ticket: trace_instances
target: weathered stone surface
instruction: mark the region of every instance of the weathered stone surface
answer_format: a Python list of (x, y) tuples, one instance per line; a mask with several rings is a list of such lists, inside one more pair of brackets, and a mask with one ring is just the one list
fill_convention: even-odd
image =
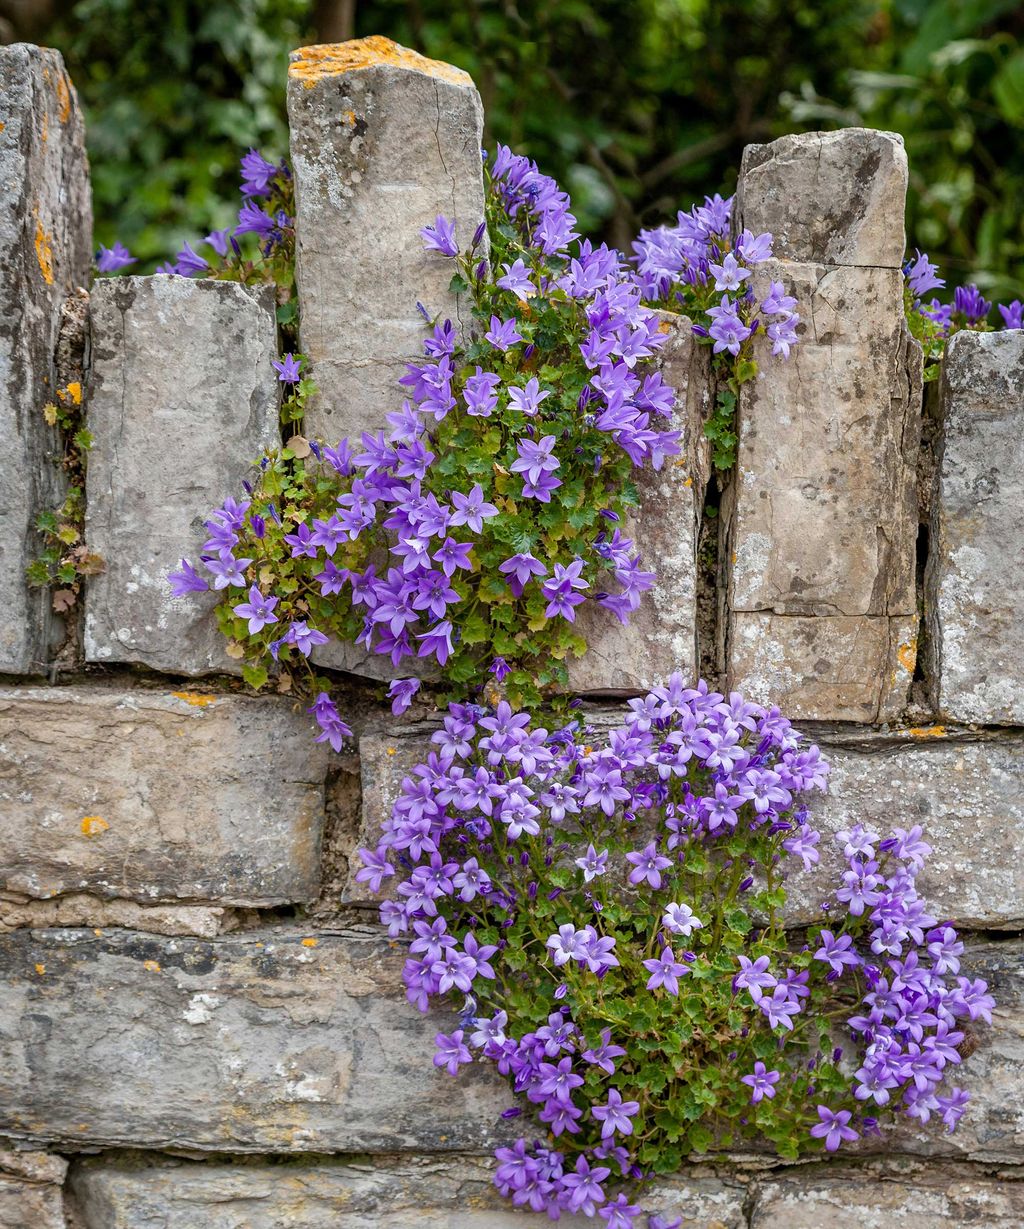
[(311, 722), (287, 700), (101, 687), (16, 688), (0, 691), (0, 888), (36, 899), (79, 892), (151, 902), (191, 900), (221, 904), (269, 905), (308, 900), (316, 895), (326, 767), (325, 747), (313, 743)]
[(594, 602), (586, 602), (578, 609), (577, 627), (589, 644), (584, 658), (569, 661), (569, 690), (579, 693), (632, 693), (647, 690), (679, 669), (688, 679), (696, 676), (697, 543), (710, 465), (707, 444), (702, 435), (702, 423), (709, 394), (709, 351), (695, 343), (688, 318), (662, 312), (662, 331), (669, 335), (658, 364), (664, 380), (675, 389), (677, 397), (671, 428), (681, 432), (681, 456), (667, 459), (659, 472), (646, 469), (637, 475), (641, 503), (622, 532), (633, 539), (646, 567), (658, 573), (654, 587), (643, 596), (627, 627)]
[(39, 1152), (0, 1149), (0, 1225), (5, 1229), (65, 1229), (64, 1208), (62, 1186), (68, 1165), (62, 1157)]
[(933, 501), (926, 608), (937, 665), (937, 700), (941, 712), (953, 719), (971, 722), (1024, 724), (1024, 332), (1017, 329), (988, 334), (964, 332), (950, 339), (944, 359), (940, 392), (943, 433)]
[(73, 927), (87, 926), (123, 928), (164, 935), (191, 935), (203, 938), (211, 938), (234, 927), (238, 923), (234, 912), (220, 907), (165, 905), (148, 906), (122, 899), (105, 899), (82, 892), (46, 900), (34, 899), (0, 900), (0, 932), (23, 928)]
[(1024, 1183), (993, 1180), (966, 1174), (922, 1167), (903, 1176), (880, 1176), (855, 1169), (826, 1172), (820, 1168), (761, 1183), (753, 1210), (749, 1229), (900, 1229), (1018, 1229), (1024, 1222)]
[(837, 883), (842, 857), (833, 839), (834, 834), (859, 822), (886, 834), (895, 826), (921, 825), (933, 850), (917, 882), (937, 916), (982, 929), (1020, 929), (1024, 920), (1024, 865), (1017, 854), (1024, 843), (1024, 740), (1012, 736), (979, 740), (946, 734), (941, 726), (891, 735), (810, 733), (831, 765), (828, 794), (811, 796), (812, 822), (821, 832), (821, 865), (813, 871), (793, 873), (788, 885), (791, 921), (807, 921), (817, 916), (825, 885)]
[(785, 136), (769, 144), (747, 146), (744, 150), (736, 199), (737, 224), (757, 234), (767, 231), (773, 233), (775, 256), (784, 260), (899, 269), (905, 252), (904, 207), (908, 178), (908, 165), (901, 135), (862, 128), (846, 128), (832, 132), (814, 132)]
[(457, 68), (427, 59), (384, 38), (376, 37), (343, 44), (304, 48), (294, 53), (289, 73), (288, 102), (296, 191), (297, 281), (302, 311), (301, 338), (322, 395), (306, 413), (306, 432), (329, 441), (383, 427), (385, 414), (400, 406), (402, 391), (397, 384), (406, 360), (420, 356), (425, 323), (417, 308), (417, 299), (430, 315), (458, 319), (459, 307), (448, 287), (455, 268), (452, 260), (424, 250), (420, 230), (440, 214), (455, 221), (457, 241), (465, 250), (483, 216), (481, 101), (470, 77)]
[(166, 672), (197, 675), (213, 671), (238, 672), (238, 662), (228, 657), (211, 612), (220, 594), (209, 592), (173, 599), (166, 578), (184, 556), (194, 560), (208, 534), (202, 522), (228, 496), (242, 498), (241, 481), (264, 449), (279, 440), (277, 376), (270, 364), (277, 352), (273, 287), (162, 275), (101, 280), (92, 293), (93, 367), (88, 397), (88, 423), (96, 442), (88, 460), (86, 537), (91, 548), (105, 558), (106, 571), (88, 582), (85, 612), (85, 653), (90, 662), (138, 662)]
[[(112, 1163), (103, 1159), (86, 1160), (74, 1167), (70, 1186), (84, 1217), (84, 1229), (138, 1229), (151, 1223), (165, 1229), (312, 1229), (393, 1229), (397, 1225), (428, 1229), (520, 1229), (541, 1219), (513, 1208), (498, 1195), (492, 1184), (493, 1164), (480, 1157), (422, 1158), (396, 1156), (365, 1160), (340, 1158), (311, 1165), (236, 1165)], [(683, 1229), (737, 1229), (745, 1223), (742, 1212), (743, 1185), (683, 1175), (646, 1191), (645, 1205), (683, 1220)], [(569, 1215), (559, 1222), (572, 1229), (595, 1225), (594, 1220)]]
[(55, 429), (45, 425), (43, 406), (56, 398), (59, 376), (55, 359), (63, 301), (87, 281), (91, 255), (91, 203), (83, 123), (76, 95), (58, 51), (17, 44), (0, 48), (0, 437), (5, 441), (0, 456), (0, 670), (15, 673), (42, 673), (49, 658), (52, 638), (49, 592), (27, 589), (24, 569), (43, 547), (34, 523), (40, 510), (61, 503), (61, 482), (56, 465), (60, 452)]
[[(863, 158), (877, 178), (856, 188), (866, 211), (848, 216), (844, 204), (831, 222), (848, 217), (833, 249), (823, 252), (815, 227), (822, 206), (812, 158), (819, 134), (776, 142), (750, 163), (750, 178), (742, 181), (742, 224), (762, 231), (771, 224), (776, 193), (796, 201), (785, 242), (776, 245), (777, 258), (757, 266), (756, 290), (765, 291), (769, 280), (781, 281), (799, 301), (801, 340), (786, 362), (771, 358), (766, 337), (754, 343), (760, 374), (743, 389), (738, 410), (739, 442), (736, 475), (724, 502), (727, 606), (726, 667), (730, 685), (805, 718), (877, 721), (889, 719), (904, 706), (916, 654), (915, 566), (917, 525), (916, 464), (920, 424), (921, 355), (903, 320), (903, 281), (897, 257), (879, 252), (865, 259), (866, 236), (903, 230), (902, 178), (893, 170), (903, 153), (884, 133), (878, 149), (893, 155)], [(862, 157), (867, 134), (858, 129), (829, 135), (827, 164), (847, 168)]]
[(454, 1025), (442, 1012), (423, 1016), (405, 1001), (401, 980), (402, 956), (376, 935), (309, 933), (291, 930), (250, 931), (209, 942), (119, 932), (19, 931), (0, 937), (0, 971), (6, 984), (0, 999), (0, 1132), (15, 1139), (256, 1152), (420, 1150), (441, 1151), (488, 1147), (508, 1099), (500, 1080), (480, 1068), (466, 1069), (456, 1081), (432, 1067), (435, 1034)]

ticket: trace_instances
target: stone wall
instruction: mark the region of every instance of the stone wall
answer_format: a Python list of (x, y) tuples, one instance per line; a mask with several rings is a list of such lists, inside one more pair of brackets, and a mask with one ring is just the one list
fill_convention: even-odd
[[(3, 1229), (384, 1229), (498, 1229), (531, 1223), (502, 1204), (490, 1186), (486, 1152), (504, 1133), (505, 1088), (481, 1070), (452, 1081), (429, 1062), (437, 1027), (403, 1001), (397, 953), (376, 926), (372, 900), (351, 875), (357, 845), (374, 833), (432, 724), (426, 707), (397, 725), (382, 704), (376, 669), (355, 653), (333, 659), (359, 747), (336, 757), (312, 742), (310, 720), (289, 697), (249, 694), (214, 631), (207, 599), (169, 601), (163, 577), (202, 540), (201, 513), (220, 502), (278, 430), (272, 292), (159, 275), (98, 282), (84, 298), (91, 236), (79, 106), (57, 53), (19, 45), (0, 50), (0, 300), (0, 406), (6, 446), (0, 453), (0, 1218)], [(923, 824), (936, 851), (925, 885), (940, 911), (968, 930), (967, 968), (991, 980), (999, 1010), (964, 1074), (976, 1102), (955, 1136), (900, 1131), (878, 1154), (867, 1145), (841, 1162), (780, 1166), (764, 1155), (695, 1160), (652, 1200), (691, 1229), (1014, 1227), (1024, 1223), (1024, 926), (1024, 666), (1024, 334), (960, 334), (949, 348), (937, 394), (937, 435), (921, 450), (921, 356), (901, 321), (905, 151), (893, 134), (852, 130), (790, 137), (745, 153), (736, 222), (777, 236), (770, 275), (800, 297), (806, 333), (789, 364), (768, 364), (741, 400), (739, 463), (711, 519), (702, 419), (710, 403), (706, 357), (680, 318), (666, 317), (665, 373), (676, 388), (685, 460), (646, 481), (634, 531), (662, 575), (632, 628), (592, 621), (593, 650), (573, 674), (596, 724), (612, 721), (618, 702), (681, 667), (779, 704), (821, 741), (834, 766), (832, 791), (817, 812), (826, 833), (854, 819)], [(480, 101), (466, 74), (380, 40), (297, 52), (288, 89), (297, 193), (302, 340), (325, 390), (312, 427), (330, 437), (376, 425), (393, 402), (393, 378), (420, 335), (419, 298), (433, 311), (460, 312), (416, 234), (437, 212), (453, 213), (464, 240), (481, 218)], [(61, 486), (42, 405), (76, 376), (66, 363), (87, 300), (88, 542), (107, 562), (64, 627), (22, 579), (34, 514)], [(794, 924), (816, 915), (814, 886), (790, 901)]]

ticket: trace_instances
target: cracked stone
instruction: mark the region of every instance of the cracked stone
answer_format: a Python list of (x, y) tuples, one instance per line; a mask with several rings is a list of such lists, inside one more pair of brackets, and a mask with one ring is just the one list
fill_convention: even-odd
[(926, 581), (926, 607), (931, 638), (938, 659), (937, 698), (939, 710), (953, 720), (992, 724), (1024, 724), (1024, 331), (1010, 330), (987, 334), (964, 332), (949, 339), (940, 384), (940, 408), (943, 432), (932, 505), (932, 529)]
[(86, 660), (97, 663), (130, 662), (176, 674), (239, 673), (239, 662), (228, 656), (212, 610), (221, 595), (212, 591), (173, 598), (166, 579), (184, 557), (194, 561), (208, 535), (202, 521), (228, 497), (244, 498), (241, 483), (265, 449), (279, 442), (278, 383), (271, 362), (277, 354), (274, 289), (270, 286), (248, 287), (236, 282), (158, 275), (97, 281), (92, 293), (93, 370), (88, 395), (88, 425), (95, 439), (88, 466), (86, 540), (105, 561), (105, 571), (87, 582), (84, 634)]
[[(219, 905), (270, 906), (315, 899), (319, 883), (318, 859), (324, 823), (325, 746), (313, 743), (311, 721), (288, 700), (94, 686), (0, 690), (0, 743), (5, 751), (0, 783), (0, 889), (42, 902), (75, 893), (137, 901), (143, 904), (193, 902)], [(76, 906), (53, 902), (64, 924)], [(185, 919), (169, 910), (161, 926)], [(130, 921), (121, 900), (120, 924)], [(210, 926), (205, 914), (191, 921)]]
[(402, 390), (397, 383), (406, 361), (421, 357), (425, 323), (416, 302), (432, 317), (459, 319), (460, 306), (448, 286), (456, 267), (451, 259), (424, 250), (420, 230), (441, 214), (454, 220), (459, 247), (467, 248), (483, 215), (482, 144), (483, 113), (479, 96), (468, 73), (429, 59), (378, 36), (343, 44), (304, 48), (293, 53), (288, 86), (291, 156), (296, 185), (297, 283), (301, 308), (301, 343), (321, 392), (304, 419), (307, 433), (334, 445), (340, 438), (380, 429), (387, 413), (401, 406)]
[(83, 121), (76, 94), (58, 51), (22, 44), (0, 47), (0, 435), (5, 443), (0, 456), (0, 671), (21, 674), (43, 674), (60, 631), (52, 616), (50, 594), (46, 588), (28, 589), (24, 568), (41, 553), (44, 543), (34, 526), (38, 512), (61, 504), (63, 488), (59, 467), (61, 451), (56, 429), (45, 424), (43, 406), (58, 399), (59, 391), (73, 401), (74, 391), (61, 388), (62, 373), (56, 362), (62, 306), (88, 279), (92, 255), (91, 204)]

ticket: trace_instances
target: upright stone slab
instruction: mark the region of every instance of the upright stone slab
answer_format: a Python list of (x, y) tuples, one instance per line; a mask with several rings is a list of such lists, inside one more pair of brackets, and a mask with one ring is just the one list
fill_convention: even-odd
[(569, 690), (578, 693), (639, 693), (666, 680), (677, 669), (690, 680), (697, 674), (697, 545), (710, 464), (702, 429), (709, 389), (709, 351), (694, 341), (689, 318), (662, 312), (661, 330), (668, 338), (659, 353), (658, 366), (664, 379), (677, 393), (671, 428), (681, 432), (681, 455), (667, 458), (659, 472), (646, 468), (636, 475), (641, 501), (629, 523), (622, 527), (624, 534), (633, 538), (645, 567), (657, 573), (657, 580), (624, 627), (615, 616), (592, 601), (584, 603), (577, 611), (577, 627), (589, 644), (585, 656), (569, 661)]
[(725, 653), (729, 685), (800, 718), (884, 721), (904, 705), (916, 658), (916, 457), (919, 434), (921, 358), (903, 317), (903, 213), (907, 168), (901, 137), (861, 128), (791, 137), (745, 150), (737, 197), (737, 227), (775, 236), (775, 258), (756, 267), (755, 291), (766, 292), (768, 280), (780, 281), (799, 303), (801, 340), (787, 361), (774, 360), (763, 332), (754, 344), (759, 376), (744, 388), (739, 405), (739, 449), (735, 479), (725, 501), (728, 623)]
[(498, 1116), (511, 1100), (501, 1077), (474, 1063), (454, 1079), (433, 1066), (436, 1033), (455, 1028), (455, 1018), (440, 1011), (425, 1016), (406, 1001), (401, 979), (402, 955), (377, 934), (261, 929), (211, 941), (91, 930), (17, 931), (0, 939), (0, 1134), (16, 1140), (58, 1139), (71, 1144), (267, 1153), (485, 1150), (517, 1133)]
[(279, 442), (278, 383), (271, 362), (277, 353), (274, 288), (248, 287), (236, 282), (159, 275), (98, 281), (92, 295), (93, 365), (88, 397), (88, 424), (95, 440), (88, 464), (86, 537), (91, 549), (103, 557), (106, 570), (88, 582), (85, 610), (85, 654), (90, 663), (133, 662), (171, 673), (195, 675), (217, 671), (238, 673), (238, 662), (228, 657), (212, 612), (219, 594), (208, 592), (173, 598), (166, 579), (185, 556), (194, 561), (208, 534), (202, 522), (226, 497), (245, 498), (241, 483), (265, 448)]
[(193, 901), (227, 905), (268, 906), (311, 900), (319, 887), (319, 854), (324, 821), (325, 747), (313, 742), (311, 720), (286, 699), (84, 686), (52, 688), (14, 688), (0, 691), (0, 887), (7, 892), (39, 900), (83, 892), (106, 898), (125, 898), (145, 903)]
[(454, 220), (459, 247), (467, 248), (483, 216), (482, 103), (470, 77), (458, 68), (426, 58), (381, 36), (341, 44), (308, 47), (295, 52), (289, 72), (288, 105), (296, 193), (297, 281), (301, 310), (301, 340), (321, 392), (316, 406), (307, 411), (306, 432), (334, 444), (340, 438), (383, 428), (386, 414), (401, 406), (402, 391), (397, 382), (407, 360), (421, 357), (425, 323), (416, 301), (432, 316), (460, 320), (460, 307), (448, 286), (456, 267), (451, 259), (424, 249), (419, 230), (440, 215)]
[(55, 359), (63, 301), (87, 282), (91, 255), (91, 199), (82, 119), (75, 93), (58, 51), (22, 44), (0, 47), (0, 437), (4, 441), (0, 454), (0, 672), (42, 674), (49, 659), (53, 636), (49, 591), (27, 588), (24, 568), (43, 548), (34, 523), (39, 512), (62, 502), (57, 430), (46, 425), (42, 408), (57, 397), (58, 377)]
[(954, 720), (996, 724), (1024, 724), (1024, 332), (1017, 329), (992, 333), (961, 332), (949, 340), (944, 357), (940, 391), (943, 432), (933, 500), (926, 609), (936, 662), (938, 708)]

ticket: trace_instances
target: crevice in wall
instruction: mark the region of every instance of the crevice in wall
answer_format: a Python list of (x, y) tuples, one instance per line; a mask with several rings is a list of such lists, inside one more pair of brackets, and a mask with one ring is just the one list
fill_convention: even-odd
[(920, 443), (917, 466), (918, 532), (916, 543), (916, 562), (915, 585), (919, 623), (916, 663), (909, 699), (910, 712), (934, 714), (938, 711), (940, 663), (940, 648), (936, 636), (937, 628), (931, 608), (933, 596), (930, 574), (933, 556), (938, 548), (937, 519), (937, 481), (942, 449), (942, 421), (938, 381), (929, 381), (923, 388)]
[(698, 675), (713, 686), (717, 685), (721, 669), (719, 643), (719, 581), (721, 538), (720, 522), (721, 514), (721, 495), (717, 473), (712, 471), (704, 490), (700, 515), (697, 541), (696, 608), (695, 612), (696, 634), (696, 659)]

